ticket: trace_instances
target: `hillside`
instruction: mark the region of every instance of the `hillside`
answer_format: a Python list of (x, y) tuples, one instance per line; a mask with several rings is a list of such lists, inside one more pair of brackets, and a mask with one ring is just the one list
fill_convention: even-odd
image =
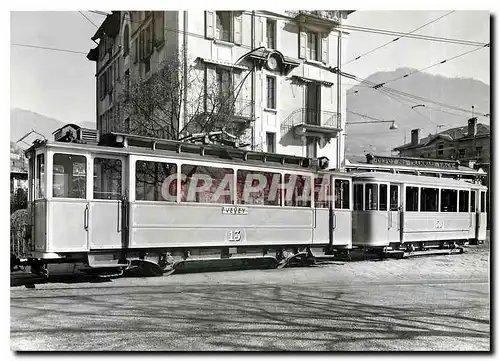
[[(54, 131), (62, 126), (66, 124), (66, 122), (45, 116), (31, 111), (15, 108), (11, 109), (10, 126), (10, 139), (12, 143), (17, 141), (32, 129), (42, 134), (47, 138), (51, 138)], [(91, 122), (85, 122), (78, 125), (88, 128), (95, 128), (95, 123)]]
[[(382, 155), (390, 155), (390, 149), (403, 144), (406, 135), (406, 141), (409, 142), (411, 129), (422, 128), (422, 137), (450, 128), (465, 125), (472, 114), (438, 106), (434, 104), (400, 97), (392, 98), (379, 91), (362, 85), (348, 89), (347, 104), (348, 111), (364, 114), (375, 118), (387, 120), (396, 120), (398, 130), (389, 130), (390, 124), (368, 124), (347, 126), (346, 153), (348, 157), (354, 155), (361, 155), (366, 152), (372, 152)], [(425, 73), (418, 73), (388, 84), (387, 87), (442, 103), (470, 110), (473, 104), (477, 113), (490, 113), (490, 87), (486, 84), (475, 79), (451, 78)], [(377, 72), (366, 79), (377, 84), (415, 71), (408, 68), (399, 68), (392, 72)], [(347, 112), (347, 122), (371, 121), (358, 115)], [(478, 122), (486, 124), (491, 124), (488, 117), (478, 116)], [(410, 107), (423, 103), (426, 107), (420, 106), (414, 110)]]

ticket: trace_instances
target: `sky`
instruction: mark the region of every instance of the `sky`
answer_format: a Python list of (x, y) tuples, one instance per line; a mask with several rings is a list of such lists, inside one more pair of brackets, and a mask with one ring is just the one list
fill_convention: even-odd
[[(55, 12), (11, 12), (10, 81), (11, 108), (22, 108), (69, 123), (95, 122), (95, 63), (88, 60), (85, 55), (95, 44), (90, 38), (97, 28), (89, 21), (99, 25), (105, 17), (86, 11), (82, 11), (89, 20), (77, 11)], [(400, 67), (409, 67), (420, 69), (472, 49), (468, 46), (409, 39), (402, 39), (358, 60), (345, 65), (342, 70), (364, 78), (378, 71), (390, 71)], [(485, 11), (457, 11), (416, 32), (418, 34), (482, 42), (489, 42), (489, 13)], [(351, 25), (403, 32), (409, 32), (449, 11), (366, 11), (360, 10), (352, 14), (346, 22)], [(471, 77), (489, 84), (490, 58), (488, 47), (428, 70), (429, 72), (450, 77)], [(350, 60), (394, 38), (389, 36), (352, 31), (348, 39), (346, 59)], [(73, 50), (84, 54), (77, 54), (22, 47), (12, 44), (24, 44)], [(349, 79), (346, 84), (355, 84)]]

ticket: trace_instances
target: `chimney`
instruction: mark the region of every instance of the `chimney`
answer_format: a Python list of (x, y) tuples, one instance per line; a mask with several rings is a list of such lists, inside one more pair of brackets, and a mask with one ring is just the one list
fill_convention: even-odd
[(468, 136), (476, 136), (477, 132), (477, 117), (473, 117), (468, 120)]
[(411, 132), (411, 145), (418, 145), (420, 140), (420, 136), (421, 130), (419, 129), (413, 129)]

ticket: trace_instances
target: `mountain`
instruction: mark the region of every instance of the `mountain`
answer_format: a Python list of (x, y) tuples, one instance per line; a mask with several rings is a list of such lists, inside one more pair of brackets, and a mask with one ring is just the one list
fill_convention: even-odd
[[(39, 133), (43, 134), (46, 138), (51, 139), (53, 132), (57, 129), (67, 124), (68, 123), (39, 114), (31, 111), (17, 108), (15, 108), (11, 109), (10, 128), (10, 138), (11, 142), (16, 142), (27, 133), (32, 130), (34, 130)], [(95, 123), (91, 122), (84, 122), (77, 125), (87, 128), (91, 128), (95, 129)], [(35, 136), (34, 135), (28, 138), (29, 141), (33, 141)]]
[[(437, 102), (471, 111), (467, 112), (459, 111), (427, 102), (394, 95), (389, 96), (379, 90), (372, 89), (364, 84), (359, 85), (349, 89), (347, 97), (347, 122), (351, 123), (372, 120), (353, 113), (358, 113), (382, 120), (395, 120), (398, 130), (389, 130), (390, 123), (386, 123), (355, 125), (347, 125), (346, 154), (348, 159), (354, 155), (362, 155), (368, 151), (380, 155), (391, 155), (391, 149), (405, 143), (410, 141), (410, 133), (412, 129), (422, 128), (421, 133), (422, 137), (451, 128), (466, 125), (468, 120), (472, 115), (472, 106), (475, 105), (475, 114), (478, 118), (478, 123), (490, 124), (489, 118), (481, 115), (490, 113), (490, 86), (478, 80), (467, 78), (452, 78), (426, 73), (416, 73), (408, 77), (388, 83), (386, 87), (428, 99)], [(406, 68), (399, 68), (391, 72), (376, 72), (365, 80), (378, 84), (412, 73), (416, 69)], [(416, 105), (426, 105), (413, 108)]]

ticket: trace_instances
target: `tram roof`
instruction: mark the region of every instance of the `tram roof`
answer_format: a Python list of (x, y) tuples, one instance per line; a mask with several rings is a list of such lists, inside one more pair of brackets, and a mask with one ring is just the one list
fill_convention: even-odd
[(487, 189), (486, 186), (476, 183), (472, 180), (468, 179), (446, 178), (441, 178), (433, 176), (409, 174), (394, 174), (386, 172), (364, 172), (353, 174), (353, 180), (363, 180), (398, 183), (413, 184), (419, 184), (432, 185), (436, 187), (445, 186), (468, 186), (466, 187), (474, 186), (474, 188)]
[(334, 174), (339, 173), (347, 177), (352, 177), (349, 173), (331, 169), (319, 169), (315, 160), (308, 158), (282, 154), (251, 151), (235, 148), (213, 145), (196, 144), (178, 141), (160, 139), (116, 133), (111, 134), (115, 136), (125, 136), (129, 139), (125, 147), (121, 146), (106, 144), (92, 144), (63, 142), (48, 140), (36, 143), (25, 152), (45, 146), (47, 147), (70, 150), (71, 149), (96, 153), (98, 154), (135, 155), (157, 157), (163, 157), (228, 164), (235, 164), (266, 168), (285, 169), (307, 172), (315, 172), (320, 171)]

